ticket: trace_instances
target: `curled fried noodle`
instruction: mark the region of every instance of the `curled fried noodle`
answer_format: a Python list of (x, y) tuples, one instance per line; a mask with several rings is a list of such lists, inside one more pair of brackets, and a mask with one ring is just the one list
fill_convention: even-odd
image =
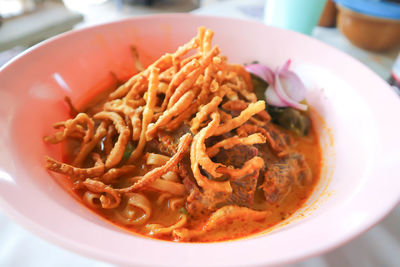
[[(58, 123), (54, 125), (55, 128), (64, 127), (64, 131), (58, 133), (52, 136), (48, 136), (44, 137), (44, 140), (49, 143), (55, 144), (65, 140), (65, 138), (74, 134), (79, 133), (84, 134), (83, 143), (88, 143), (93, 136), (94, 130), (94, 123), (92, 119), (85, 113), (79, 113), (74, 119), (70, 119), (64, 122)], [(83, 129), (81, 125), (86, 125), (86, 130)]]
[(105, 167), (100, 157), (97, 153), (93, 153), (93, 158), (96, 162), (94, 167), (88, 168), (81, 168), (75, 167), (71, 165), (57, 161), (49, 157), (46, 157), (46, 164), (47, 162), (46, 168), (52, 171), (57, 172), (76, 179), (83, 179), (89, 177), (96, 177), (100, 176), (104, 173)]
[(166, 174), (162, 175), (162, 178), (165, 180), (173, 182), (179, 182), (180, 180), (176, 172), (172, 171), (168, 171)]
[(135, 84), (138, 81), (139, 77), (147, 77), (149, 76), (152, 69), (157, 68), (160, 70), (164, 70), (172, 66), (172, 55), (170, 54), (165, 54), (165, 55), (161, 57), (151, 65), (142, 72), (136, 75), (131, 78), (125, 83), (122, 85), (109, 95), (109, 100), (113, 100), (125, 96), (129, 91)]
[(188, 91), (170, 108), (163, 113), (158, 119), (156, 123), (152, 124), (150, 124), (147, 130), (146, 134), (147, 140), (151, 140), (154, 136), (158, 128), (166, 125), (171, 121), (172, 117), (177, 116), (182, 112), (187, 109), (192, 102), (195, 96), (192, 91)]
[(196, 132), (202, 122), (206, 119), (208, 115), (217, 109), (218, 105), (222, 102), (222, 98), (218, 96), (215, 96), (209, 103), (202, 107), (198, 113), (197, 112), (196, 117), (192, 120), (190, 129), (193, 133)]
[(164, 155), (152, 153), (147, 153), (145, 157), (146, 159), (146, 164), (149, 165), (155, 165), (160, 166), (165, 164), (171, 158), (169, 157)]
[(231, 178), (231, 180), (233, 180), (241, 178), (251, 174), (260, 169), (264, 167), (264, 160), (260, 157), (256, 156), (245, 162), (245, 163), (242, 168), (238, 169), (230, 167), (222, 167), (217, 170), (219, 173), (224, 174), (228, 174)]
[(102, 205), (100, 201), (101, 194), (97, 193), (94, 193), (90, 191), (86, 191), (83, 195), (82, 200), (88, 205), (93, 208), (102, 208)]
[(165, 95), (164, 101), (162, 105), (162, 109), (165, 109), (167, 105), (168, 101), (172, 95), (173, 91), (174, 88), (183, 82), (188, 75), (197, 68), (200, 66), (199, 61), (195, 58), (194, 60), (185, 65), (184, 67), (180, 69), (178, 73), (174, 76), (170, 83), (166, 92)]
[(159, 194), (157, 201), (156, 201), (158, 205), (160, 205), (168, 199), (172, 197), (173, 196), (169, 193), (163, 193)]
[(146, 143), (146, 134), (148, 125), (151, 123), (153, 116), (153, 111), (156, 104), (156, 94), (159, 81), (158, 77), (159, 73), (159, 69), (155, 68), (151, 68), (150, 76), (149, 81), (149, 85), (146, 102), (146, 105), (143, 112), (142, 127), (138, 144), (135, 150), (131, 154), (129, 158), (128, 162), (132, 163), (135, 160), (141, 155), (144, 147)]
[(149, 232), (149, 235), (154, 236), (162, 235), (171, 234), (173, 230), (178, 229), (182, 227), (184, 227), (187, 222), (187, 217), (185, 214), (181, 214), (181, 215), (178, 221), (174, 224), (170, 226), (166, 227), (162, 225), (158, 224), (148, 224), (147, 223), (146, 228)]
[[(122, 223), (126, 225), (141, 225), (145, 223), (150, 219), (152, 212), (152, 207), (150, 202), (143, 194), (137, 193), (128, 193), (123, 196), (128, 199), (126, 205), (121, 212), (116, 211), (115, 214), (117, 219)], [(142, 214), (137, 215), (139, 209)]]
[(104, 165), (108, 168), (114, 167), (121, 161), (125, 148), (130, 136), (130, 130), (125, 124), (124, 120), (117, 113), (113, 112), (102, 111), (94, 115), (94, 119), (110, 120), (113, 122), (116, 129), (119, 134), (118, 140), (109, 154)]
[(178, 208), (183, 206), (185, 199), (183, 198), (173, 198), (169, 200), (169, 202), (168, 207), (172, 210), (177, 210)]
[(207, 153), (209, 157), (214, 157), (220, 150), (220, 148), (226, 149), (226, 150), (240, 144), (243, 145), (249, 145), (265, 143), (266, 142), (266, 138), (262, 134), (256, 133), (249, 136), (240, 138), (241, 137), (235, 136), (222, 140), (211, 147), (207, 148), (206, 153)]
[(106, 154), (109, 154), (114, 146), (113, 142), (113, 138), (116, 133), (115, 127), (113, 125), (109, 125), (108, 127), (106, 136), (105, 136), (103, 144), (104, 144), (104, 150)]
[(102, 139), (107, 133), (107, 129), (106, 125), (108, 125), (104, 122), (102, 122), (97, 128), (94, 137), (88, 142), (81, 145), (80, 149), (72, 163), (73, 166), (78, 166), (78, 167), (82, 165), (87, 156)]
[[(223, 109), (231, 111), (241, 111), (247, 108), (249, 104), (249, 103), (246, 102), (242, 100), (232, 100), (223, 104), (222, 107)], [(268, 114), (266, 110), (263, 110), (256, 114), (259, 116), (260, 116), (263, 121), (263, 122), (267, 122), (271, 119), (269, 114)]]
[(257, 101), (257, 102), (249, 104), (249, 105), (246, 109), (241, 112), (239, 116), (235, 117), (228, 121), (227, 122), (216, 129), (214, 135), (220, 135), (230, 131), (238, 127), (243, 124), (252, 116), (265, 109), (265, 102), (263, 101)]
[(102, 208), (109, 209), (115, 208), (119, 206), (121, 199), (120, 194), (114, 189), (110, 186), (106, 185), (102, 182), (87, 178), (83, 183), (86, 187), (89, 190), (94, 193), (98, 193), (102, 194), (99, 199), (101, 204)]
[(202, 59), (200, 63), (200, 67), (191, 72), (187, 77), (178, 87), (175, 91), (174, 93), (169, 100), (168, 104), (168, 108), (169, 108), (175, 104), (187, 90), (191, 89), (190, 88), (196, 81), (199, 76), (212, 61), (212, 58), (218, 54), (219, 53), (219, 49), (216, 45), (207, 55), (206, 57)]
[(99, 178), (102, 182), (107, 184), (110, 183), (114, 182), (117, 178), (121, 176), (126, 175), (133, 172), (133, 171), (137, 169), (135, 165), (125, 165), (119, 168), (112, 168), (110, 169)]
[(224, 182), (211, 181), (208, 178), (201, 174), (200, 167), (200, 160), (202, 164), (201, 166), (207, 170), (211, 174), (216, 174), (216, 176), (220, 176), (222, 174), (216, 173), (216, 169), (223, 165), (216, 163), (212, 162), (210, 158), (207, 156), (204, 142), (206, 138), (212, 135), (214, 131), (218, 127), (220, 119), (218, 113), (215, 112), (211, 114), (212, 121), (197, 134), (194, 136), (190, 151), (191, 169), (192, 167), (193, 174), (199, 186), (206, 190), (211, 190), (219, 192), (225, 192), (229, 193), (233, 191), (228, 181)]
[(154, 182), (147, 186), (149, 189), (160, 192), (166, 192), (172, 195), (178, 196), (182, 196), (186, 194), (186, 190), (183, 184), (181, 184), (181, 183), (163, 179), (158, 179), (154, 181)]

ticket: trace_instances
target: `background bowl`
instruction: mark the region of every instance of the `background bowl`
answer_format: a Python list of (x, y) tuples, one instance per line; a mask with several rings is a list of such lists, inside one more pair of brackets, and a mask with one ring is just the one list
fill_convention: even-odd
[[(0, 190), (0, 203), (8, 215), (38, 235), (59, 245), (85, 255), (119, 264), (156, 265), (210, 265), (227, 266), (261, 264), (279, 264), (291, 262), (332, 249), (353, 238), (378, 222), (398, 203), (400, 196), (400, 180), (398, 176), (400, 137), (400, 129), (395, 116), (400, 114), (400, 101), (387, 84), (365, 66), (339, 51), (303, 35), (253, 22), (231, 19), (180, 14), (140, 17), (66, 33), (36, 46), (12, 61), (0, 70)], [(51, 123), (67, 118), (67, 108), (63, 102), (64, 95), (70, 95), (73, 101), (78, 101), (92, 88), (99, 87), (109, 79), (111, 70), (121, 78), (129, 77), (133, 69), (129, 45), (136, 45), (142, 60), (147, 64), (166, 52), (171, 52), (194, 35), (201, 24), (215, 31), (214, 44), (218, 44), (230, 62), (246, 63), (257, 60), (272, 67), (280, 65), (291, 57), (294, 67), (309, 89), (307, 99), (320, 115), (313, 118), (320, 135), (323, 151), (324, 163), (321, 181), (306, 207), (299, 211), (287, 222), (266, 233), (231, 242), (201, 244), (189, 243), (174, 243), (143, 238), (123, 231), (103, 221), (72, 198), (60, 185), (62, 177), (50, 175), (44, 168), (44, 154), (60, 159), (60, 147), (47, 145), (42, 142), (42, 136), (51, 133)]]
[(400, 45), (400, 4), (387, 1), (349, 0), (336, 0), (338, 9), (337, 25), (341, 32), (355, 45), (361, 48), (373, 51), (386, 51)]

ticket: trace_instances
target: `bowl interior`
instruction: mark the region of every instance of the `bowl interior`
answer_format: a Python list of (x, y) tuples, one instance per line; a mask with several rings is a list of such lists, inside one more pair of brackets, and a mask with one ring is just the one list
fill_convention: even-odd
[[(400, 101), (384, 82), (360, 63), (336, 50), (300, 34), (268, 27), (257, 23), (237, 20), (174, 14), (136, 18), (64, 34), (40, 45), (16, 59), (0, 71), (0, 146), (4, 148), (0, 150), (0, 202), (10, 215), (39, 235), (68, 248), (87, 255), (121, 264), (190, 265), (213, 265), (268, 264), (285, 263), (330, 249), (350, 239), (370, 227), (390, 211), (399, 200), (400, 179), (394, 174), (399, 162), (397, 155), (400, 147), (399, 126), (394, 124), (394, 114), (400, 114)], [(148, 64), (167, 52), (172, 52), (196, 34), (197, 27), (203, 25), (215, 31), (214, 44), (218, 44), (230, 62), (247, 63), (257, 60), (272, 67), (280, 65), (290, 58), (296, 71), (309, 89), (307, 99), (317, 112), (313, 116), (323, 149), (324, 162), (321, 182), (305, 208), (296, 213), (289, 221), (267, 233), (232, 242), (205, 244), (179, 244), (142, 238), (125, 232), (109, 224), (90, 212), (70, 196), (60, 185), (63, 177), (50, 175), (44, 168), (44, 156), (49, 155), (60, 160), (61, 147), (46, 145), (41, 139), (52, 132), (51, 123), (66, 119), (68, 110), (62, 98), (67, 94), (77, 103), (89, 92), (108, 84), (111, 71), (124, 80), (134, 72), (134, 66), (129, 47), (135, 45), (144, 64)], [(159, 257), (154, 257), (155, 250)]]

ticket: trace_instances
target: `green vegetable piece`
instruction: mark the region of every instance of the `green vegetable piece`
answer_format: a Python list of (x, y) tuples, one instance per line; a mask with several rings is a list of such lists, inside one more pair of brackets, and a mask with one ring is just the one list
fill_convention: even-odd
[(265, 92), (267, 88), (269, 85), (267, 82), (255, 75), (251, 74), (250, 73), (254, 89), (254, 93), (256, 94), (258, 100), (264, 100), (265, 102)]
[(180, 212), (181, 213), (187, 215), (188, 215), (188, 214), (187, 210), (183, 207), (179, 210)]
[(286, 129), (291, 131), (300, 136), (306, 136), (309, 132), (311, 126), (311, 122), (309, 117), (307, 113), (298, 110), (290, 107), (281, 108), (268, 105), (267, 108), (268, 113), (271, 115), (272, 122)]
[(129, 142), (127, 145), (123, 154), (122, 160), (126, 160), (129, 159), (130, 156), (134, 149), (134, 146)]

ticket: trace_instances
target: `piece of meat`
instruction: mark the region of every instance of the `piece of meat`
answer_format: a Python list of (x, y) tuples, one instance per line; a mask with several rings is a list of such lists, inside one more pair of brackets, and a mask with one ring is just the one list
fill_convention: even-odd
[(276, 126), (271, 123), (268, 123), (262, 127), (260, 126), (249, 124), (244, 124), (237, 129), (237, 133), (241, 137), (256, 133), (260, 133), (266, 137), (267, 142), (272, 150), (278, 157), (282, 157), (288, 155), (288, 147), (292, 142), (291, 137), (285, 133)]
[(199, 188), (194, 188), (196, 189), (192, 190), (187, 199), (187, 210), (190, 215), (195, 218), (204, 215), (208, 215), (219, 208), (225, 206), (228, 202), (230, 194), (223, 192), (215, 192), (210, 190), (201, 192)]
[(202, 215), (209, 214), (222, 207), (228, 205), (236, 205), (244, 207), (250, 207), (254, 200), (254, 194), (256, 189), (258, 177), (258, 172), (235, 180), (236, 181), (231, 181), (232, 193), (227, 193), (208, 191), (202, 191), (196, 184), (192, 173), (190, 167), (180, 164), (178, 171), (182, 179), (184, 185), (189, 194), (187, 201), (187, 207), (188, 213), (194, 217), (197, 217)]
[(266, 164), (273, 162), (275, 162), (279, 159), (275, 152), (272, 150), (268, 144), (255, 144), (257, 145), (253, 145), (258, 149), (258, 156), (262, 158)]
[(202, 192), (200, 188), (196, 182), (190, 166), (190, 162), (183, 161), (179, 164), (178, 169), (178, 173), (182, 180), (184, 186), (189, 195), (187, 198), (187, 204), (186, 208), (189, 214), (193, 217), (197, 217), (202, 215), (207, 214), (216, 209), (216, 205), (220, 202), (224, 201), (227, 198), (228, 194), (221, 193), (218, 195), (211, 192)]
[(264, 175), (264, 182), (262, 186), (266, 200), (270, 203), (276, 203), (280, 201), (285, 198), (290, 191), (293, 182), (293, 178), (291, 173), (290, 168), (287, 163), (277, 163), (270, 165)]
[(167, 134), (173, 138), (173, 142), (177, 144), (179, 141), (180, 137), (187, 133), (191, 133), (190, 128), (190, 126), (184, 123), (182, 123), (179, 128), (178, 128), (171, 132), (166, 132)]
[(218, 136), (212, 136), (206, 139), (205, 141), (206, 147), (210, 147), (223, 140), (226, 139), (233, 137), (235, 135), (231, 132), (227, 132), (222, 135)]
[[(258, 170), (251, 174), (231, 181), (232, 193), (227, 193), (208, 191), (203, 191), (195, 182), (189, 166), (181, 167), (180, 175), (187, 176), (183, 178), (183, 182), (190, 195), (187, 199), (187, 209), (190, 214), (195, 217), (205, 214), (209, 214), (222, 207), (228, 205), (236, 205), (244, 207), (250, 207), (254, 200), (254, 195), (256, 188), (259, 174)], [(253, 146), (239, 145), (227, 150), (221, 149), (219, 153), (211, 159), (215, 162), (224, 164), (226, 166), (231, 166), (237, 168), (242, 168), (245, 162), (253, 158), (258, 155), (258, 149)], [(210, 179), (216, 179), (203, 170), (202, 174)], [(229, 175), (226, 177), (221, 177), (217, 179), (229, 180)], [(219, 140), (214, 140), (216, 144)]]
[(236, 168), (242, 168), (245, 162), (258, 155), (258, 150), (256, 147), (252, 146), (241, 145), (237, 145), (232, 148), (227, 150), (221, 149), (217, 155), (211, 159), (215, 162), (221, 163), (225, 165), (226, 166), (232, 166)]
[(189, 132), (190, 132), (190, 127), (183, 123), (180, 127), (172, 132), (170, 132), (163, 130), (159, 130), (157, 133), (157, 137), (146, 143), (146, 152), (156, 153), (160, 153), (166, 155), (172, 156), (176, 153), (180, 137)]
[(312, 174), (311, 170), (302, 154), (294, 153), (293, 152), (290, 156), (291, 160), (295, 163), (293, 169), (295, 173), (295, 181), (297, 185), (302, 186), (306, 185), (312, 182)]
[(233, 191), (231, 196), (230, 197), (228, 202), (239, 206), (249, 207), (253, 204), (254, 200), (254, 196), (257, 184), (257, 181), (259, 176), (259, 172), (257, 170), (254, 174), (246, 176), (242, 178), (231, 181), (231, 186)]
[(264, 161), (265, 165), (263, 169), (260, 169), (259, 178), (257, 183), (257, 187), (261, 186), (263, 184), (264, 180), (265, 173), (270, 163), (272, 163), (278, 161), (279, 158), (269, 145), (270, 144), (258, 144), (254, 146), (258, 149), (258, 156), (262, 158)]
[[(235, 205), (243, 207), (250, 207), (254, 200), (254, 194), (257, 187), (259, 172), (257, 171), (249, 175), (231, 181), (232, 193), (215, 192), (211, 191), (205, 191), (197, 185), (192, 172), (189, 157), (183, 157), (182, 161), (178, 165), (178, 173), (188, 194), (186, 207), (188, 212), (191, 216), (196, 217), (206, 214), (210, 214), (218, 209), (227, 205)], [(259, 152), (257, 148), (253, 146), (239, 145), (227, 150), (222, 149), (213, 159), (214, 162), (218, 162), (228, 166), (232, 166), (236, 168), (242, 168), (245, 162), (258, 155)], [(171, 133), (166, 131), (158, 131), (158, 136), (149, 142), (146, 149), (149, 152), (166, 154), (171, 156), (176, 153), (177, 142), (179, 136), (190, 130), (187, 126), (182, 125), (178, 130)], [(220, 138), (226, 138), (233, 135), (229, 132), (224, 136), (216, 138), (209, 138), (207, 141), (208, 145), (218, 142)], [(203, 169), (203, 174), (210, 179), (215, 179), (207, 173)]]
[(293, 153), (269, 165), (265, 173), (264, 178), (264, 182), (261, 186), (264, 191), (265, 199), (270, 203), (278, 203), (282, 201), (289, 193), (293, 185), (301, 186), (307, 183), (311, 182), (312, 177), (310, 168), (302, 155), (297, 153)]
[(186, 191), (189, 193), (193, 191), (194, 189), (198, 189), (198, 187), (194, 178), (192, 171), (190, 167), (190, 161), (185, 161), (185, 158), (184, 158), (181, 163), (178, 164), (178, 173), (181, 178), (182, 182), (185, 187)]
[(280, 157), (287, 155), (288, 147), (288, 146), (291, 142), (290, 136), (284, 133), (271, 123), (269, 123), (263, 127), (266, 131), (264, 133), (268, 143), (269, 143), (271, 147), (277, 154)]

